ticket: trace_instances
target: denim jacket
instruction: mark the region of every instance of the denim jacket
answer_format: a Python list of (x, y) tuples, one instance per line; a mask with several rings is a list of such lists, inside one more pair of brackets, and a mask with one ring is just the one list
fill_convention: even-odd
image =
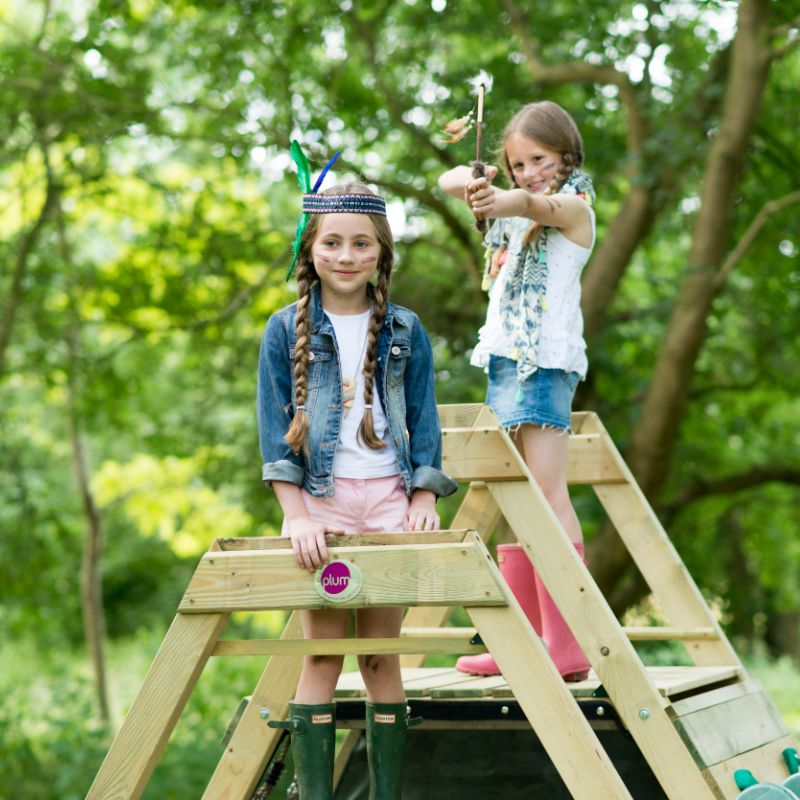
[[(261, 344), (258, 374), (257, 413), (262, 462), (262, 478), (268, 486), (275, 480), (294, 483), (318, 498), (335, 494), (332, 467), (342, 419), (342, 395), (338, 348), (333, 327), (321, 305), (319, 284), (311, 288), (310, 306), (311, 340), (308, 368), (306, 408), (309, 420), (306, 446), (296, 455), (283, 439), (294, 415), (295, 396), (294, 385), (295, 303), (273, 314), (268, 321)], [(399, 472), (408, 496), (416, 489), (430, 490), (442, 497), (457, 491), (457, 484), (441, 471), (442, 443), (434, 390), (433, 359), (429, 339), (417, 315), (407, 309), (390, 303), (378, 339), (375, 383), (397, 454)]]

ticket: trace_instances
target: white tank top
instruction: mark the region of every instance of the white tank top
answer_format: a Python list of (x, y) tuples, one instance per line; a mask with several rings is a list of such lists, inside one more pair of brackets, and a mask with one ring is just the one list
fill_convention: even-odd
[[(583, 268), (591, 255), (595, 233), (595, 217), (593, 209), (587, 206), (592, 221), (592, 247), (585, 248), (569, 240), (558, 229), (550, 230), (547, 241), (548, 274), (538, 351), (539, 367), (576, 372), (584, 379), (588, 368), (583, 335), (583, 320), (580, 307), (581, 291), (580, 279)], [(484, 368), (488, 367), (489, 355), (512, 357), (513, 341), (503, 330), (500, 314), (500, 302), (509, 273), (504, 265), (490, 290), (486, 321), (479, 331), (479, 341), (472, 354), (470, 364)], [(516, 217), (504, 220), (504, 230), (509, 235), (507, 264), (514, 263), (522, 245), (523, 238), (532, 223), (529, 219)]]

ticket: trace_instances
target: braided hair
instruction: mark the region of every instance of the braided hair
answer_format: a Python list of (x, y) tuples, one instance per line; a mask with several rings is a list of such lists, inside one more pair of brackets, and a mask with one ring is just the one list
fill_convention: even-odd
[[(571, 116), (559, 105), (550, 101), (542, 101), (525, 105), (509, 122), (504, 130), (501, 147), (497, 154), (503, 170), (513, 185), (517, 186), (505, 148), (506, 143), (510, 136), (517, 134), (524, 136), (549, 149), (556, 151), (561, 155), (562, 163), (544, 191), (543, 195), (552, 195), (558, 193), (574, 171), (584, 163), (584, 153), (582, 139), (575, 123)], [(535, 221), (525, 235), (524, 244), (528, 245), (537, 241), (543, 226)]]
[[(311, 287), (320, 280), (313, 263), (311, 250), (320, 226), (321, 214), (313, 214), (301, 240), (297, 266), (298, 303), (296, 308), (295, 327), (296, 338), (294, 356), (295, 412), (284, 440), (296, 454), (305, 444), (308, 427), (308, 417), (305, 408), (307, 397), (307, 376), (310, 348), (309, 311)], [(394, 246), (392, 234), (386, 217), (376, 214), (368, 214), (374, 227), (380, 248), (376, 285), (366, 287), (371, 300), (371, 310), (363, 368), (365, 409), (358, 431), (358, 439), (371, 449), (378, 450), (387, 446), (375, 433), (372, 406), (374, 394), (374, 376), (377, 365), (377, 345), (379, 333), (384, 322), (388, 305), (389, 287), (394, 260)], [(362, 183), (349, 183), (332, 187), (320, 193), (326, 195), (375, 194)]]

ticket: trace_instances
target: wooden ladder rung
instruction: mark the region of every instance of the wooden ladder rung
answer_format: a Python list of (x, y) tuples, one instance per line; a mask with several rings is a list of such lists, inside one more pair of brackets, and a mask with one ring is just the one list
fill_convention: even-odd
[(426, 636), (404, 636), (400, 638), (299, 639), (272, 639), (226, 640), (217, 641), (211, 656), (309, 655), (382, 654), (416, 653), (433, 654), (478, 654), (486, 652), (486, 646), (469, 643), (472, 637), (455, 628), (461, 635), (439, 636), (436, 629), (431, 629), (432, 633)]
[[(700, 627), (694, 628), (661, 626), (651, 627), (630, 626), (622, 628), (630, 641), (714, 641), (720, 638), (713, 627)], [(467, 627), (404, 627), (401, 632), (401, 637), (436, 637), (454, 639), (469, 639), (476, 634), (476, 629)]]
[(716, 641), (720, 638), (716, 630), (711, 627), (699, 627), (695, 628), (662, 626), (652, 627), (645, 627), (631, 626), (622, 628), (630, 641)]

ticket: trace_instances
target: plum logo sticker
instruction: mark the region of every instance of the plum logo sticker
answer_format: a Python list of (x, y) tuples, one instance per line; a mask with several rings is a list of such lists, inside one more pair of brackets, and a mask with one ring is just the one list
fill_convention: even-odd
[(315, 587), (318, 594), (324, 599), (333, 603), (344, 603), (354, 598), (361, 590), (363, 581), (361, 572), (354, 563), (344, 560), (335, 560), (315, 572)]

